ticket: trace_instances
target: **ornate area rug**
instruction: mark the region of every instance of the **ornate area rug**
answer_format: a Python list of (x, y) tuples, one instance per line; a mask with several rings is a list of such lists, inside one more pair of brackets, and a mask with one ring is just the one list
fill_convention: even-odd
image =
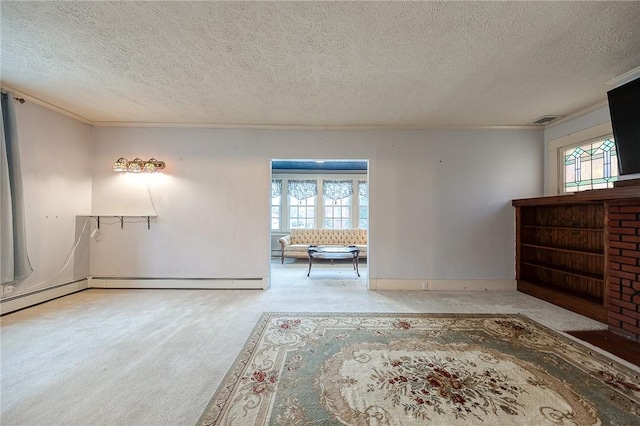
[(319, 314), (265, 313), (199, 421), (200, 425), (420, 425), (428, 424), (541, 425), (640, 424), (640, 379), (637, 372), (595, 352), (523, 316), (514, 315), (418, 314)]

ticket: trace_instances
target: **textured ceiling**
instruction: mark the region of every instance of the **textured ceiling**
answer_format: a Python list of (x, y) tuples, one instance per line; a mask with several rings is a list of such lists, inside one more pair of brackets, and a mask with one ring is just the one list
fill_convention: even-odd
[(411, 127), (511, 125), (526, 125), (545, 114), (567, 115), (605, 100), (608, 81), (640, 65), (640, 2), (175, 2), (1, 2), (1, 83), (95, 122), (168, 123), (227, 125), (340, 126), (390, 126)]

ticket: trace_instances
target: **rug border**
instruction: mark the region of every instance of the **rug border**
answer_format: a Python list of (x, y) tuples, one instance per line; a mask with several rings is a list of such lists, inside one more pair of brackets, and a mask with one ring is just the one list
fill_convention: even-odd
[[(236, 357), (233, 363), (221, 381), (216, 390), (210, 399), (198, 420), (197, 425), (203, 425), (207, 414), (215, 404), (218, 397), (226, 392), (233, 392), (240, 377), (237, 373), (239, 367), (243, 367), (239, 370), (244, 370), (244, 366), (248, 363), (254, 348), (256, 347), (266, 328), (269, 317), (275, 313), (267, 312), (263, 312), (260, 316), (256, 324), (249, 334), (242, 348)], [(230, 380), (235, 376), (231, 386), (224, 387), (228, 380)], [(217, 418), (212, 421), (217, 421)]]
[[(231, 393), (236, 387), (242, 372), (252, 355), (254, 349), (260, 342), (270, 318), (280, 316), (310, 317), (327, 316), (366, 317), (383, 316), (406, 317), (426, 317), (441, 318), (455, 316), (462, 318), (466, 317), (471, 318), (502, 318), (519, 319), (542, 329), (553, 336), (562, 340), (570, 346), (579, 346), (592, 356), (598, 358), (602, 362), (611, 364), (615, 363), (620, 368), (626, 370), (628, 374), (637, 376), (640, 372), (619, 361), (613, 354), (609, 355), (600, 352), (567, 334), (553, 329), (521, 313), (457, 313), (377, 312), (263, 312), (247, 338), (245, 343), (230, 368), (221, 381), (198, 420), (197, 425), (205, 425), (204, 421), (208, 414), (215, 405), (215, 401), (226, 393)], [(219, 413), (212, 424), (216, 423)]]

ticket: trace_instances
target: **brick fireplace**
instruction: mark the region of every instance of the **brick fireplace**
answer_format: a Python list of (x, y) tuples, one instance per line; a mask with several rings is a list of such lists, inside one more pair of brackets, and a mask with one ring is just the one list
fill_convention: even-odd
[(640, 342), (640, 200), (627, 199), (623, 200), (612, 200), (608, 202), (608, 215), (607, 222), (608, 244), (608, 325), (610, 330)]

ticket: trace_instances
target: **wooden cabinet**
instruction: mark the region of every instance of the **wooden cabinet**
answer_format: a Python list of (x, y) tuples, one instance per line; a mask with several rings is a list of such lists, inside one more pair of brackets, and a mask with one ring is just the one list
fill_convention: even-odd
[(557, 305), (608, 324), (613, 331), (632, 336), (640, 341), (640, 298), (637, 294), (640, 284), (640, 179), (615, 182), (614, 188), (583, 191), (565, 195), (513, 200), (512, 204), (516, 211), (516, 274), (518, 290)]
[(606, 263), (605, 205), (603, 201), (570, 202), (571, 197), (550, 197), (525, 200), (514, 200), (513, 204), (516, 209), (516, 275), (518, 290), (603, 322), (607, 321)]

